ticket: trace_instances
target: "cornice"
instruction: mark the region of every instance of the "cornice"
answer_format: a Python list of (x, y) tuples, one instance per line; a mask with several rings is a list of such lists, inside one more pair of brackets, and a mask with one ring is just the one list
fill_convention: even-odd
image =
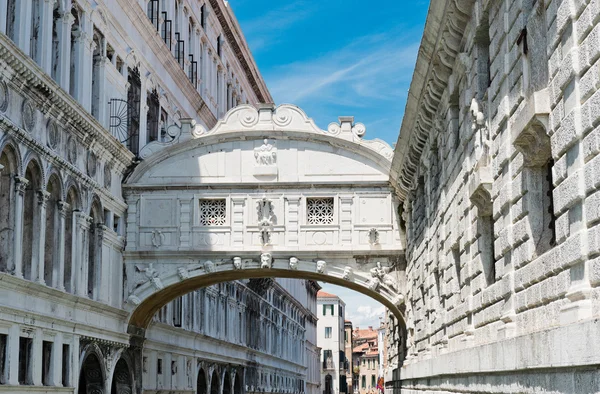
[(223, 0), (208, 0), (212, 8), (234, 53), (238, 59), (247, 78), (260, 103), (272, 103), (273, 100), (259, 71), (250, 50), (233, 13)]
[(56, 109), (60, 111), (78, 133), (85, 147), (89, 147), (94, 140), (107, 150), (112, 156), (126, 167), (134, 160), (134, 155), (101, 126), (96, 119), (68, 94), (30, 58), (23, 53), (6, 35), (0, 33), (0, 57), (14, 72), (16, 77), (20, 79), (21, 84), (28, 87), (33, 91), (37, 91), (46, 98), (46, 102), (41, 103), (40, 109), (46, 108), (46, 112)]
[(437, 0), (431, 2), (412, 80), (399, 137), (395, 149), (390, 176), (390, 181), (401, 199), (405, 199), (409, 193), (416, 172), (419, 164), (419, 160), (433, 124), (433, 118), (436, 112), (452, 71), (453, 66), (460, 51), (461, 43), (475, 0)]

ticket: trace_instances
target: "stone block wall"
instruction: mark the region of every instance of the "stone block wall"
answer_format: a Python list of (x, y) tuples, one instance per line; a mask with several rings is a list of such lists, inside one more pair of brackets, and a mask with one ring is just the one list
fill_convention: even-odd
[[(407, 223), (407, 357), (400, 372), (403, 393), (440, 393), (457, 392), (484, 393), (590, 393), (598, 391), (600, 351), (596, 339), (600, 333), (599, 314), (600, 192), (600, 105), (598, 89), (600, 82), (600, 1), (538, 0), (480, 0), (433, 3), (424, 35), (442, 37), (431, 58), (432, 69), (423, 83), (432, 92), (417, 103), (417, 121), (405, 121), (400, 135), (414, 133), (420, 122), (431, 125), (418, 157), (395, 161), (416, 167), (404, 201), (404, 216)], [(431, 20), (442, 7), (446, 7), (441, 24)]]

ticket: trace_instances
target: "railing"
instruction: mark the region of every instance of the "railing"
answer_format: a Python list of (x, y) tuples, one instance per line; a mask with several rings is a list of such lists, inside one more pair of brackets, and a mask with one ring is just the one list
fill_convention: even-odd
[(172, 51), (172, 22), (171, 20), (167, 18), (167, 12), (162, 11), (163, 19), (163, 25), (161, 35), (163, 40), (169, 49), (169, 51)]
[(197, 81), (197, 61), (194, 60), (194, 55), (190, 53), (189, 57), (190, 61), (189, 72), (189, 78), (191, 83), (196, 87)]
[(126, 143), (129, 138), (128, 127), (130, 109), (126, 100), (120, 99), (111, 99), (109, 102), (109, 131), (119, 142)]
[(180, 34), (181, 33), (177, 32), (175, 33), (176, 39), (176, 51), (175, 56), (177, 61), (180, 65), (183, 69), (184, 68), (185, 58), (185, 44), (184, 40), (181, 40)]
[(158, 31), (159, 29), (159, 0), (150, 0), (148, 4), (148, 16), (152, 23)]

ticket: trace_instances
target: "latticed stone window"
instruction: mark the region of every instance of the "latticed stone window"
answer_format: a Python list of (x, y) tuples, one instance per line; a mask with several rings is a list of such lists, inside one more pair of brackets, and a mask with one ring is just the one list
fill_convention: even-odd
[(334, 198), (307, 198), (307, 223), (313, 225), (317, 225), (332, 224), (334, 217)]
[(207, 226), (222, 226), (226, 224), (226, 199), (204, 199), (200, 201), (200, 225)]

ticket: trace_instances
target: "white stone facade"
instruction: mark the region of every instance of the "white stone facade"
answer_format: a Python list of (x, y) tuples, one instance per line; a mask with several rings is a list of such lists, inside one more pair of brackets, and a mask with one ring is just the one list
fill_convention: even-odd
[[(596, 393), (599, 389), (600, 347), (595, 339), (600, 335), (598, 261), (600, 234), (598, 203), (600, 180), (599, 115), (600, 2), (561, 0), (532, 1), (498, 0), (459, 0), (455, 1), (432, 1), (392, 169), (392, 181), (403, 201), (403, 216), (407, 233), (406, 304), (406, 362), (393, 375), (401, 381), (402, 393), (439, 393), (458, 392), (481, 393)], [(390, 382), (388, 389), (399, 386)]]
[[(128, 231), (127, 208), (121, 186), (147, 142), (172, 140), (171, 134), (190, 118), (208, 129), (233, 106), (272, 101), (226, 1), (34, 1), (0, 0), (0, 392), (113, 393), (242, 393), (263, 392), (316, 394), (316, 293), (319, 286), (310, 280), (244, 281), (206, 287), (169, 303), (153, 317), (142, 344), (126, 332), (130, 313), (124, 310), (124, 289), (132, 278), (123, 270)], [(159, 19), (153, 19), (152, 6), (159, 7)], [(163, 235), (154, 234), (153, 243), (163, 242)], [(271, 326), (258, 331), (257, 320)], [(114, 103), (126, 103), (124, 108), (113, 108)], [(308, 368), (315, 368), (310, 378)]]
[(348, 394), (347, 387), (345, 345), (344, 339), (345, 321), (345, 311), (346, 305), (340, 298), (332, 294), (321, 291), (317, 294), (317, 314), (318, 318), (317, 331), (317, 341), (318, 345), (321, 349), (321, 385), (323, 394), (340, 394), (344, 393)]

